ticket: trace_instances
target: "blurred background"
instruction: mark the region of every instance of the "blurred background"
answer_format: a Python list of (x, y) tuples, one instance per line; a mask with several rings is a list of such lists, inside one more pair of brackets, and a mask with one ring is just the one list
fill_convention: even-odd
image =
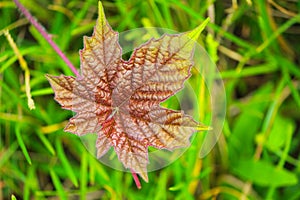
[[(149, 183), (142, 182), (142, 189), (137, 189), (130, 173), (114, 170), (100, 163), (90, 154), (77, 136), (62, 131), (73, 112), (62, 109), (53, 99), (53, 92), (44, 75), (48, 73), (55, 75), (73, 75), (71, 71), (34, 27), (20, 13), (12, 1), (0, 0), (0, 194), (0, 199), (11, 199), (12, 194), (18, 199), (187, 199), (300, 199), (300, 103), (300, 59), (300, 1), (294, 0), (213, 0), (170, 0), (162, 1), (154, 0), (102, 1), (106, 16), (113, 29), (120, 32), (142, 27), (159, 27), (181, 32), (192, 30), (210, 16), (210, 21), (198, 41), (207, 52), (218, 69), (226, 91), (226, 116), (221, 134), (216, 145), (205, 157), (200, 159), (199, 155), (206, 133), (197, 133), (193, 138), (190, 148), (175, 162), (163, 169), (149, 173)], [(53, 39), (77, 68), (79, 68), (79, 50), (83, 48), (83, 35), (91, 36), (97, 17), (97, 0), (82, 1), (46, 0), (22, 0), (21, 2), (46, 29)], [(187, 81), (196, 91), (199, 109), (192, 111), (201, 122), (210, 122), (210, 105), (207, 101), (207, 90), (198, 71), (192, 70), (192, 77)], [(20, 66), (17, 55), (9, 43), (13, 40), (24, 59)], [(175, 99), (170, 98), (163, 106), (180, 109)], [(27, 97), (30, 93), (34, 102), (35, 109), (30, 110)], [(217, 75), (215, 79), (221, 80)]]

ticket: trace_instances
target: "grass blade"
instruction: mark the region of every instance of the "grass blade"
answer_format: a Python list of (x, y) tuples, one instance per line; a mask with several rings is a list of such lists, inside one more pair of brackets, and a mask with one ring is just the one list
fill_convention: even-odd
[(59, 139), (60, 138), (57, 138), (55, 144), (55, 145), (59, 159), (60, 159), (67, 175), (70, 179), (76, 188), (77, 186), (78, 188), (78, 182), (75, 173), (65, 154), (61, 143)]
[(60, 181), (58, 176), (57, 176), (55, 172), (51, 167), (50, 172), (51, 178), (54, 185), (59, 195), (60, 199), (66, 200), (68, 199), (66, 194), (64, 190), (64, 188)]
[(27, 161), (31, 166), (32, 162), (26, 147), (22, 137), (21, 135), (20, 128), (20, 126), (22, 125), (18, 124), (15, 129), (15, 133), (16, 133), (17, 140), (22, 151)]
[(45, 136), (44, 134), (39, 131), (37, 131), (37, 134), (40, 139), (45, 146), (46, 148), (51, 154), (52, 155), (54, 156), (56, 153), (53, 147), (49, 141)]
[(88, 156), (86, 151), (84, 151), (81, 158), (81, 162), (80, 175), (80, 199), (85, 199), (86, 194), (87, 190), (87, 181), (88, 175), (87, 177), (88, 171), (87, 172), (88, 168), (88, 158), (87, 158)]

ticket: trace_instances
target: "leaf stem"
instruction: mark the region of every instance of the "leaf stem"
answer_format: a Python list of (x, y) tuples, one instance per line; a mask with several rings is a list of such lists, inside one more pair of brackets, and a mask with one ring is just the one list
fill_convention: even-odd
[(136, 185), (138, 189), (141, 189), (141, 184), (137, 175), (131, 168), (130, 170), (131, 172)]
[(16, 57), (17, 56), (21, 67), (24, 72), (25, 84), (25, 90), (27, 98), (27, 103), (30, 110), (35, 109), (34, 101), (33, 100), (31, 95), (30, 82), (30, 72), (27, 63), (20, 52), (17, 46), (7, 29), (4, 30), (4, 35), (5, 35), (11, 47), (15, 53)]
[(80, 75), (78, 71), (77, 70), (66, 56), (57, 45), (51, 38), (51, 37), (42, 26), (37, 21), (23, 5), (17, 0), (13, 0), (16, 5), (29, 21), (41, 34), (45, 39), (51, 46), (55, 51), (63, 60), (75, 75), (79, 77)]

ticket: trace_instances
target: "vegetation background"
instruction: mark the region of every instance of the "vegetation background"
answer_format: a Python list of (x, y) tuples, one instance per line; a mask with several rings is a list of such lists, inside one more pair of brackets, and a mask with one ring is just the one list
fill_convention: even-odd
[[(191, 146), (180, 159), (162, 170), (149, 173), (149, 183), (142, 182), (142, 189), (138, 190), (133, 181), (131, 174), (111, 169), (100, 163), (86, 151), (79, 138), (62, 130), (67, 121), (72, 115), (71, 111), (63, 110), (53, 99), (53, 92), (43, 74), (61, 74), (74, 75), (40, 35), (19, 12), (13, 2), (0, 0), (0, 181), (0, 199), (10, 199), (12, 194), (18, 199), (176, 199), (300, 199), (300, 94), (300, 59), (300, 1), (294, 0), (168, 0), (164, 1), (152, 0), (103, 1), (106, 16), (113, 29), (120, 32), (135, 28), (152, 26), (166, 28), (182, 32), (194, 29), (209, 15), (211, 21), (199, 40), (219, 69), (225, 86), (227, 98), (226, 117), (222, 134), (213, 150), (203, 160), (198, 157), (204, 134), (197, 134)], [(23, 3), (52, 36), (55, 41), (77, 67), (79, 67), (79, 51), (83, 46), (83, 35), (91, 36), (97, 13), (97, 1), (61, 0), (22, 0)], [(27, 63), (28, 69), (23, 69), (3, 32), (8, 29), (19, 50)], [(32, 110), (28, 109), (25, 84), (28, 76), (30, 71), (31, 94), (36, 108)], [(199, 103), (202, 107), (201, 121), (206, 121), (206, 106), (199, 92)], [(199, 81), (192, 77), (189, 84), (201, 91)], [(167, 106), (173, 104), (171, 100), (163, 104)], [(193, 72), (193, 77), (197, 77), (197, 73)]]

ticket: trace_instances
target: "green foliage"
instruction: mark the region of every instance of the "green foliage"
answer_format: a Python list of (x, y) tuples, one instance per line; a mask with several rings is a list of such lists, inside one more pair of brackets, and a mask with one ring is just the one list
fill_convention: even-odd
[(259, 186), (274, 186), (278, 187), (283, 186), (293, 185), (297, 183), (297, 177), (296, 175), (292, 173), (282, 169), (278, 169), (269, 163), (262, 161), (244, 160), (246, 161), (240, 160), (233, 170), (236, 174), (246, 180), (250, 181)]
[[(130, 174), (112, 169), (98, 162), (93, 156), (89, 154), (77, 136), (62, 132), (66, 122), (72, 115), (71, 111), (63, 110), (53, 99), (53, 94), (44, 74), (59, 74), (74, 75), (35, 29), (19, 14), (12, 1), (0, 1), (0, 176), (0, 199), (46, 199), (54, 197), (64, 199), (212, 199), (290, 199), (300, 199), (300, 163), (299, 159), (300, 137), (300, 66), (300, 42), (299, 38), (300, 4), (293, 1), (276, 1), (251, 0), (237, 1), (173, 0), (161, 1), (155, 0), (139, 1), (103, 1), (106, 17), (113, 28), (119, 32), (148, 25), (176, 30), (182, 32), (194, 29), (209, 15), (210, 22), (199, 40), (219, 69), (225, 85), (227, 100), (227, 113), (222, 134), (213, 150), (204, 159), (198, 159), (204, 136), (201, 132), (195, 136), (191, 146), (179, 159), (169, 166), (161, 170), (149, 173), (149, 183), (142, 182), (142, 190), (137, 189)], [(48, 31), (75, 66), (79, 67), (79, 57), (78, 50), (83, 48), (83, 35), (91, 35), (97, 14), (97, 3), (93, 1), (48, 1), (25, 0), (21, 1)], [(195, 114), (201, 121), (209, 122), (210, 116), (205, 90), (200, 73), (192, 70), (193, 75), (188, 82), (199, 100)], [(36, 109), (32, 110), (28, 109), (24, 73), (19, 63), (18, 58), (4, 35), (4, 29), (8, 29), (29, 69), (31, 93)], [(178, 99), (174, 98), (164, 102), (164, 106), (177, 109)], [(177, 96), (182, 99), (187, 96), (182, 93)]]

